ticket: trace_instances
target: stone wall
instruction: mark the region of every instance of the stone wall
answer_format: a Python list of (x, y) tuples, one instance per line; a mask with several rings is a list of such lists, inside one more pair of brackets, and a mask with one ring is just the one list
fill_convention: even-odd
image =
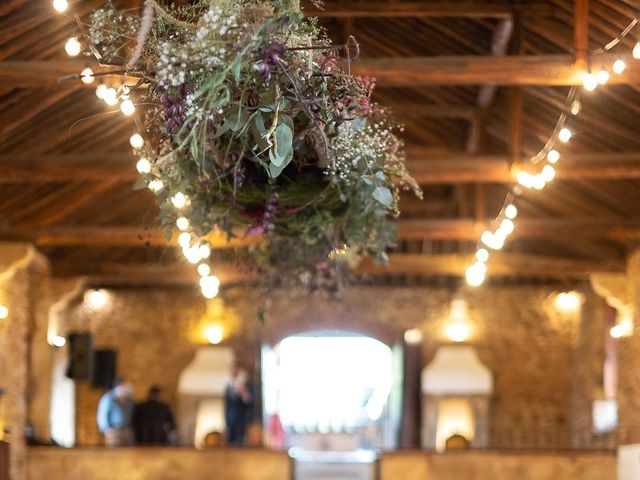
[(28, 480), (113, 480), (173, 480), (181, 478), (194, 480), (290, 480), (290, 461), (286, 453), (252, 449), (232, 450), (227, 449), (202, 451), (187, 449), (162, 449), (146, 448), (110, 449), (100, 448), (60, 449), (41, 447), (29, 448), (28, 457)]
[(619, 354), (619, 367), (620, 371), (618, 385), (618, 395), (620, 422), (620, 436), (625, 443), (640, 443), (640, 250), (629, 257), (627, 272), (629, 295), (634, 313), (634, 334), (619, 340), (618, 348)]
[[(390, 344), (400, 340), (405, 329), (416, 327), (424, 332), (422, 357), (425, 363), (431, 359), (438, 345), (444, 340), (442, 329), (447, 317), (451, 293), (444, 289), (413, 287), (354, 287), (345, 289), (338, 298), (328, 298), (321, 294), (276, 293), (272, 296), (266, 325), (262, 326), (255, 315), (261, 299), (257, 291), (244, 288), (227, 288), (219, 299), (208, 308), (197, 292), (190, 290), (115, 290), (110, 292), (112, 302), (103, 311), (95, 312), (78, 302), (68, 313), (68, 329), (88, 329), (94, 332), (96, 346), (118, 349), (118, 370), (134, 383), (139, 399), (153, 382), (164, 386), (169, 402), (176, 408), (175, 393), (179, 374), (190, 361), (198, 345), (204, 342), (201, 331), (207, 320), (224, 325), (226, 336), (224, 343), (234, 347), (245, 366), (252, 367), (260, 340), (275, 343), (287, 335), (312, 330), (343, 329), (370, 334)], [(461, 293), (468, 299), (470, 320), (474, 327), (473, 341), (481, 359), (495, 374), (495, 392), (491, 406), (492, 427), (497, 433), (552, 428), (554, 434), (569, 438), (571, 429), (590, 431), (591, 401), (598, 396), (602, 375), (601, 301), (585, 287), (583, 291), (586, 300), (582, 314), (560, 315), (551, 304), (557, 289), (546, 286), (488, 286)], [(78, 442), (87, 445), (100, 443), (100, 438), (95, 427), (95, 409), (101, 392), (84, 385), (78, 385)]]
[(616, 480), (616, 457), (614, 453), (529, 454), (525, 453), (487, 452), (463, 452), (440, 455), (432, 455), (414, 451), (383, 454), (381, 462), (381, 480), (421, 480), (425, 479), (434, 480), (462, 479), (469, 480), (554, 480)]

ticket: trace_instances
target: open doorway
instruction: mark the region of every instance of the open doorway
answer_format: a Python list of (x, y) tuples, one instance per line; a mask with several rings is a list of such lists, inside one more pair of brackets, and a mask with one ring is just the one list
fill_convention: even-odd
[(263, 381), (266, 430), (275, 446), (301, 452), (352, 452), (373, 451), (396, 448), (401, 399), (402, 353), (373, 338), (348, 332), (320, 331), (287, 337), (273, 348), (263, 347)]

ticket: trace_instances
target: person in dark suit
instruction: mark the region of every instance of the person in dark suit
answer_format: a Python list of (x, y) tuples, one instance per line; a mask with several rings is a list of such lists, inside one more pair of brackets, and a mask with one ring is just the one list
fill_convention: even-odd
[(252, 419), (253, 407), (253, 393), (249, 384), (249, 377), (245, 371), (234, 367), (231, 383), (227, 387), (225, 391), (225, 417), (227, 444), (230, 445), (240, 446), (245, 444), (246, 430)]
[(170, 435), (176, 427), (170, 407), (165, 403), (160, 400), (161, 390), (158, 386), (153, 386), (149, 389), (147, 401), (136, 404), (133, 411), (132, 422), (136, 444), (141, 445), (165, 445), (169, 444)]

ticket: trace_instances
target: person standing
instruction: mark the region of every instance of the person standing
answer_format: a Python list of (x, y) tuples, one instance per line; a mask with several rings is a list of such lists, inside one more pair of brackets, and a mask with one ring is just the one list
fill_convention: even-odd
[(246, 432), (248, 426), (252, 419), (253, 396), (249, 382), (248, 374), (243, 370), (235, 368), (232, 375), (232, 380), (225, 390), (225, 415), (227, 444), (239, 446), (244, 445)]
[(99, 401), (97, 413), (97, 422), (100, 432), (104, 435), (106, 445), (112, 447), (132, 445), (132, 440), (131, 421), (134, 405), (132, 398), (132, 386), (122, 378), (119, 378), (114, 381), (114, 385), (112, 389), (104, 394)]
[(148, 395), (148, 399), (144, 402), (139, 403), (134, 407), (132, 419), (133, 430), (136, 444), (141, 445), (166, 445), (170, 443), (169, 438), (175, 427), (174, 419), (170, 407), (160, 399), (161, 395), (161, 391), (160, 387), (154, 385), (149, 390)]

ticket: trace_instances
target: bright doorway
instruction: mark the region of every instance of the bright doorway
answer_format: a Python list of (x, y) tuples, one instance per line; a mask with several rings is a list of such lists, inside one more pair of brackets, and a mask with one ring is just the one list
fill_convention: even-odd
[[(262, 359), (265, 420), (265, 430), (276, 447), (286, 448), (301, 462), (312, 463), (322, 463), (325, 458), (342, 459), (342, 463), (366, 463), (369, 469), (373, 456), (368, 453), (397, 447), (402, 385), (402, 353), (400, 348), (393, 348), (373, 338), (348, 332), (321, 331), (287, 337), (272, 348), (264, 346)], [(336, 456), (329, 452), (340, 452)]]

